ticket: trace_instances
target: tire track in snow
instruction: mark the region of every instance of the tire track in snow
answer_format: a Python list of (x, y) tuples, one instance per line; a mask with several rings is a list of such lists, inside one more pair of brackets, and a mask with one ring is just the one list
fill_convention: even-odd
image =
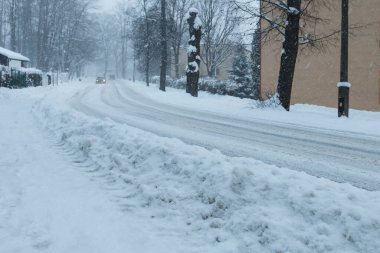
[(73, 107), (87, 114), (102, 118), (108, 117), (118, 122), (123, 123), (148, 131), (153, 132), (161, 136), (178, 138), (190, 144), (203, 146), (210, 149), (217, 148), (227, 155), (252, 157), (281, 167), (287, 167), (317, 176), (324, 177), (340, 182), (349, 182), (359, 187), (371, 190), (380, 190), (379, 176), (380, 160), (379, 141), (375, 138), (371, 140), (364, 136), (350, 134), (344, 137), (337, 131), (326, 132), (320, 129), (316, 129), (277, 123), (237, 119), (221, 115), (174, 107), (155, 102), (137, 93), (127, 86), (114, 83), (100, 89), (96, 86), (89, 87), (72, 100)]

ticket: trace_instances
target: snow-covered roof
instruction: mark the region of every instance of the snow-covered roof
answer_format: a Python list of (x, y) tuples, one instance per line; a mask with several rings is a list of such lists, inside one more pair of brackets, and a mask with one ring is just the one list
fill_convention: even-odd
[(29, 63), (30, 59), (20, 54), (7, 49), (2, 47), (0, 47), (0, 54), (5, 56), (9, 58), (9, 59), (23, 61), (28, 61)]

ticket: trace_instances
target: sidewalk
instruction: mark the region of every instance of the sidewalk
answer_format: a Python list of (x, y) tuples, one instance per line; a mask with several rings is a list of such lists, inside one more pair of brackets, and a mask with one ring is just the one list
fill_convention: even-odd
[(97, 180), (91, 180), (91, 176), (81, 167), (70, 161), (70, 156), (64, 154), (64, 149), (45, 139), (50, 136), (39, 129), (30, 111), (33, 101), (25, 96), (15, 97), (11, 94), (8, 98), (1, 97), (0, 102), (0, 246), (0, 252), (9, 253), (13, 252), (22, 253), (40, 252), (61, 253), (96, 253), (139, 252), (168, 252), (168, 245), (174, 244), (163, 238), (158, 242), (152, 231), (152, 227), (141, 219), (122, 212), (121, 208), (113, 200), (110, 193)]

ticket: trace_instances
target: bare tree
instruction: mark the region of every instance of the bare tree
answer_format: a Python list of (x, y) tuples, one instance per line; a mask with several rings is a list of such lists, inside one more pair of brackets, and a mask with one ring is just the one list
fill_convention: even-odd
[(37, 67), (44, 71), (48, 71), (49, 67), (47, 63), (48, 41), (49, 29), (48, 25), (49, 9), (50, 5), (48, 0), (39, 0), (39, 11), (38, 28), (38, 32), (37, 36), (38, 40), (37, 45), (37, 53), (38, 51), (37, 60)]
[(288, 4), (283, 8), (286, 8), (287, 16), (287, 20), (285, 30), (283, 46), (281, 55), (281, 59), (279, 76), (277, 90), (278, 96), (281, 104), (285, 109), (289, 111), (294, 72), (295, 68), (298, 51), (299, 39), (299, 26), (301, 11), (301, 0), (288, 0)]
[(168, 36), (170, 37), (171, 45), (173, 52), (175, 71), (175, 77), (178, 78), (180, 77), (179, 62), (181, 46), (183, 45), (183, 38), (185, 33), (187, 29), (185, 17), (193, 1), (191, 0), (168, 0), (168, 10), (169, 28), (169, 32)]
[(92, 29), (90, 8), (93, 1), (89, 0), (0, 0), (0, 44), (13, 50), (18, 51), (28, 56), (32, 60), (32, 64), (45, 71), (49, 71), (51, 69), (63, 71), (69, 70), (75, 72), (83, 67), (84, 62), (90, 59), (93, 54), (93, 45), (96, 37), (88, 39)]
[(200, 15), (203, 25), (203, 40), (201, 58), (206, 67), (207, 73), (209, 77), (214, 77), (216, 73), (216, 69), (230, 56), (233, 51), (233, 42), (231, 41), (231, 37), (238, 24), (236, 9), (231, 8), (230, 1), (224, 0), (205, 0), (199, 2), (199, 7), (202, 11)]
[(102, 57), (101, 58), (103, 62), (103, 76), (106, 77), (109, 71), (110, 67), (111, 56), (112, 52), (115, 47), (114, 43), (117, 41), (113, 36), (114, 36), (114, 31), (118, 29), (116, 29), (116, 25), (113, 19), (108, 15), (102, 17), (98, 23), (98, 28), (97, 26), (99, 36), (98, 40), (98, 44), (102, 53)]
[(149, 82), (150, 64), (150, 41), (149, 37), (150, 29), (150, 24), (148, 14), (148, 0), (142, 0), (142, 8), (144, 16), (145, 26), (145, 36), (144, 34), (145, 42), (145, 48), (146, 46), (145, 57), (145, 75), (146, 85), (149, 86)]
[(10, 44), (11, 50), (16, 51), (17, 51), (16, 38), (16, 17), (16, 0), (12, 0), (11, 2), (10, 9), (9, 17), (10, 23), (10, 33), (11, 39)]
[(326, 21), (318, 17), (318, 9), (327, 6), (327, 1), (323, 0), (316, 1), (314, 0), (289, 0), (285, 1), (269, 0), (250, 0), (246, 1), (234, 1), (237, 8), (243, 11), (253, 18), (258, 18), (262, 21), (261, 36), (264, 41), (276, 39), (282, 39), (283, 43), (277, 90), (277, 95), (282, 106), (289, 111), (295, 65), (300, 44), (311, 48), (321, 48), (338, 34), (340, 31), (325, 31), (322, 33), (317, 33), (315, 27), (320, 23)]
[(22, 14), (21, 27), (22, 25), (21, 31), (22, 35), (20, 39), (21, 39), (21, 46), (20, 51), (24, 53), (29, 56), (29, 58), (35, 59), (35, 53), (33, 49), (34, 45), (34, 37), (33, 35), (35, 31), (35, 27), (33, 27), (33, 21), (32, 17), (33, 13), (33, 8), (34, 0), (23, 0), (22, 3)]
[(4, 23), (5, 7), (5, 0), (1, 0), (0, 3), (0, 46), (4, 46), (4, 38), (3, 33), (4, 29), (4, 25), (5, 21)]

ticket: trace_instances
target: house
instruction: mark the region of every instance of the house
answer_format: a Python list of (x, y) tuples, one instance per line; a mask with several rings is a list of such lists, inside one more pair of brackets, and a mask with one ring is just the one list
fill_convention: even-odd
[(42, 78), (43, 74), (40, 70), (32, 68), (27, 68), (27, 66), (30, 61), (30, 59), (20, 54), (4, 48), (0, 47), (0, 87), (20, 88), (24, 87), (33, 86), (38, 86), (42, 85)]
[[(350, 89), (350, 108), (374, 111), (380, 111), (380, 0), (349, 0), (349, 25), (359, 27), (350, 31), (349, 44), (349, 75), (348, 80), (352, 85)], [(317, 52), (313, 52), (306, 50), (299, 51), (296, 66), (293, 84), (291, 103), (305, 103), (333, 107), (337, 106), (338, 89), (337, 84), (340, 78), (340, 41), (338, 36), (334, 44), (328, 46), (325, 50)], [(280, 60), (280, 54), (282, 46), (281, 40), (270, 40), (262, 43), (261, 60), (261, 79), (262, 91), (266, 93), (275, 91), (278, 79)], [(329, 4), (328, 8), (321, 7), (318, 13), (320, 17), (328, 21), (315, 28), (319, 31), (339, 31), (341, 22), (341, 1), (333, 0), (328, 0)], [(261, 27), (265, 28), (266, 23), (262, 20)]]
[(20, 67), (26, 68), (28, 63), (30, 62), (30, 59), (20, 54), (4, 48), (2, 47), (0, 47), (0, 65), (1, 65), (13, 68), (22, 68)]

